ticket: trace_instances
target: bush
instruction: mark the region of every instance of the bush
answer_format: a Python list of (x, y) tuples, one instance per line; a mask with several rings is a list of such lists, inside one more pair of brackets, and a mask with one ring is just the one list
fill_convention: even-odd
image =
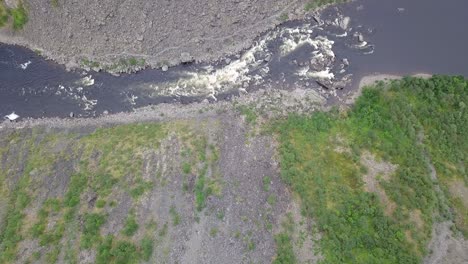
[(277, 255), (273, 262), (273, 264), (292, 264), (297, 263), (297, 261), (294, 253), (291, 239), (289, 235), (282, 233), (275, 236), (275, 241), (277, 249)]
[(28, 21), (27, 13), (25, 9), (21, 3), (17, 8), (11, 10), (11, 15), (13, 19), (13, 29), (17, 30), (21, 30)]
[(139, 258), (138, 259), (137, 250), (134, 244), (130, 242), (124, 241), (118, 241), (115, 246), (111, 249), (110, 254), (114, 259), (114, 263), (119, 264), (126, 264), (137, 263)]
[(122, 233), (127, 236), (133, 236), (136, 232), (138, 230), (139, 226), (134, 216), (129, 216), (126, 221), (124, 228), (123, 227)]
[(149, 237), (146, 237), (142, 239), (140, 247), (141, 248), (142, 258), (145, 261), (149, 261), (153, 253), (154, 241), (154, 240)]

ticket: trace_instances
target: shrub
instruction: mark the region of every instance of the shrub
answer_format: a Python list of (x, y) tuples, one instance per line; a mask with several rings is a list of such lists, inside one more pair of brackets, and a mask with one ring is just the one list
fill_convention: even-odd
[(13, 29), (17, 30), (21, 30), (28, 21), (27, 13), (25, 9), (21, 3), (18, 7), (11, 10), (11, 15), (13, 19)]
[(134, 216), (129, 216), (126, 221), (124, 228), (123, 227), (122, 233), (127, 236), (133, 236), (136, 232), (138, 230), (139, 226)]

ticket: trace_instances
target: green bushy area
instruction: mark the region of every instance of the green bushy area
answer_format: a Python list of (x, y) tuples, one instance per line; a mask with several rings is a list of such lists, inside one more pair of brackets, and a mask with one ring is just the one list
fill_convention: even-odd
[[(85, 250), (96, 250), (96, 263), (136, 263), (149, 260), (152, 256), (157, 232), (138, 223), (134, 209), (143, 195), (154, 188), (157, 183), (164, 187), (165, 176), (158, 170), (149, 179), (143, 177), (145, 159), (159, 151), (162, 140), (167, 139), (170, 134), (176, 137), (183, 147), (197, 153), (189, 158), (194, 173), (199, 173), (198, 164), (206, 162), (212, 171), (218, 170), (214, 164), (218, 156), (218, 151), (214, 145), (208, 144), (202, 133), (193, 135), (191, 124), (184, 122), (144, 123), (101, 128), (90, 133), (56, 132), (42, 129), (20, 130), (5, 134), (0, 139), (0, 201), (8, 201), (4, 217), (0, 214), (0, 263), (16, 263), (20, 257), (19, 250), (23, 241), (37, 241), (40, 249), (26, 260), (31, 261), (35, 259), (50, 263), (56, 263), (59, 259), (60, 253), (65, 252), (64, 262), (77, 264), (79, 252)], [(111, 236), (102, 236), (101, 229), (109, 219), (109, 214), (118, 204), (122, 196), (131, 197), (132, 201), (130, 210), (121, 229)], [(193, 191), (194, 198), (201, 195), (205, 198), (219, 189), (212, 179), (204, 177), (204, 185), (198, 190), (200, 194)], [(176, 226), (182, 221), (175, 207), (170, 209)], [(53, 195), (55, 187), (45, 185), (62, 183), (65, 190)], [(70, 168), (65, 172), (61, 172), (60, 168), (64, 166)], [(14, 177), (16, 171), (23, 171), (18, 175)], [(10, 185), (15, 187), (9, 191)]]
[(28, 18), (27, 11), (24, 6), (22, 2), (20, 1), (18, 6), (15, 8), (8, 8), (3, 0), (1, 0), (0, 3), (0, 27), (6, 26), (11, 21), (12, 26), (14, 30), (21, 30), (28, 21)]
[(342, 3), (349, 1), (347, 0), (312, 0), (306, 4), (304, 8), (307, 11), (313, 10), (322, 6), (329, 5), (329, 4)]
[[(320, 243), (323, 256), (323, 263), (419, 263), (426, 252), (425, 248), (430, 237), (434, 214), (447, 219), (452, 217), (447, 207), (455, 208), (457, 228), (466, 230), (466, 208), (459, 205), (449, 193), (438, 193), (435, 187), (436, 181), (431, 180), (429, 162), (434, 164), (443, 189), (447, 190), (451, 181), (458, 180), (466, 186), (468, 181), (465, 168), (468, 139), (463, 133), (468, 127), (465, 104), (468, 100), (467, 81), (461, 77), (450, 77), (436, 76), (430, 79), (408, 78), (386, 84), (382, 83), (365, 89), (353, 108), (347, 112), (316, 113), (311, 116), (291, 116), (277, 126), (280, 143), (281, 170), (282, 178), (301, 196), (304, 215), (314, 218), (322, 235)], [(361, 157), (366, 150), (379, 159), (397, 165), (397, 169), (388, 180), (379, 179), (379, 183), (396, 206), (394, 211), (385, 211), (389, 204), (383, 204), (378, 195), (364, 191), (363, 177), (367, 170), (361, 163)], [(411, 216), (420, 211), (420, 218), (416, 222)], [(451, 203), (447, 205), (443, 196), (450, 196)], [(339, 146), (348, 151), (338, 151)]]

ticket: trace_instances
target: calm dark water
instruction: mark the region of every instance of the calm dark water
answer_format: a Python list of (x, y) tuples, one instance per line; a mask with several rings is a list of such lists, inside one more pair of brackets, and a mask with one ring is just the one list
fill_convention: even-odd
[[(360, 32), (373, 49), (373, 53), (359, 52), (348, 47), (357, 41), (352, 35), (342, 38), (334, 38), (331, 33), (337, 28), (325, 29), (319, 33), (326, 35), (335, 42), (333, 50), (337, 58), (348, 58), (351, 64), (347, 72), (353, 73), (353, 82), (343, 90), (349, 90), (354, 88), (362, 76), (375, 73), (383, 73), (407, 75), (421, 72), (468, 76), (468, 14), (468, 1), (464, 0), (360, 0), (331, 9), (351, 18), (350, 27), (356, 32)], [(149, 83), (165, 83), (178, 80), (187, 72), (198, 72), (208, 65), (182, 65), (171, 69), (167, 72), (156, 70), (145, 70), (138, 73), (117, 77), (104, 73), (73, 71), (68, 73), (64, 67), (43, 59), (31, 51), (20, 47), (0, 44), (0, 117), (14, 111), (22, 117), (48, 117), (53, 116), (66, 117), (71, 111), (77, 116), (93, 117), (105, 111), (113, 112), (129, 111), (137, 107), (164, 102), (180, 102), (187, 103), (204, 100), (204, 96), (193, 96), (169, 95), (149, 96), (144, 89), (133, 89)], [(269, 45), (275, 53), (268, 66), (269, 70), (266, 83), (278, 82), (280, 76), (292, 86), (299, 82), (290, 63), (292, 61), (308, 60), (310, 51), (305, 48), (286, 56), (287, 60), (281, 59), (277, 55), (279, 48), (274, 46), (279, 44), (274, 40)], [(81, 85), (80, 81), (89, 76), (95, 81), (92, 86)], [(218, 100), (228, 98), (232, 94), (220, 92), (217, 96)], [(291, 22), (284, 26), (299, 25), (303, 23), (311, 23), (311, 21)], [(258, 88), (255, 84), (246, 90)], [(214, 64), (214, 68), (223, 66)]]
[[(422, 72), (431, 73), (468, 76), (468, 1), (464, 0), (368, 0), (364, 1), (358, 1), (345, 5), (345, 13), (353, 18), (361, 26), (372, 28), (375, 32), (366, 36), (375, 46), (375, 52), (370, 56), (354, 56), (350, 54), (351, 58), (357, 66), (357, 74), (366, 74), (376, 72), (397, 74), (402, 75)], [(357, 10), (357, 6), (363, 6), (363, 10)], [(398, 8), (405, 8), (399, 12)]]

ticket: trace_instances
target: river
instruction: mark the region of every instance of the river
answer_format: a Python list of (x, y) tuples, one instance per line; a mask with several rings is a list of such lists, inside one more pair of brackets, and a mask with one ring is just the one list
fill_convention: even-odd
[(290, 89), (297, 87), (319, 90), (332, 101), (341, 100), (340, 95), (353, 91), (362, 76), (378, 73), (405, 75), (417, 73), (432, 73), (468, 76), (467, 54), (465, 50), (468, 45), (468, 17), (465, 13), (468, 8), (468, 1), (460, 0), (390, 0), (360, 0), (326, 9), (318, 16), (299, 21), (288, 22), (259, 37), (253, 47), (237, 55), (209, 64), (188, 64), (171, 68), (166, 72), (156, 69), (143, 70), (135, 74), (124, 74), (118, 77), (106, 73), (78, 70), (69, 72), (62, 66), (46, 60), (29, 50), (22, 47), (0, 44), (0, 116), (15, 112), (22, 117), (67, 117), (73, 112), (75, 116), (90, 117), (101, 115), (105, 111), (112, 113), (131, 110), (140, 107), (159, 103), (228, 100), (232, 96), (258, 89)]

